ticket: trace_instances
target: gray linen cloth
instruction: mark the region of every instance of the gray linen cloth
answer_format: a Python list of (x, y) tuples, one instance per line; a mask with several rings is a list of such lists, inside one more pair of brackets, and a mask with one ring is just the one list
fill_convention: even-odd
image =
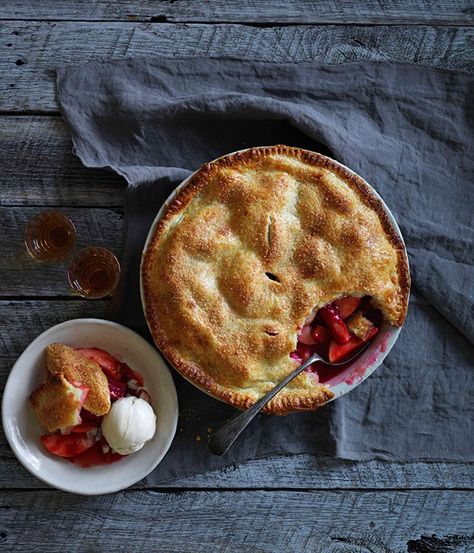
[(235, 412), (232, 408), (204, 395), (174, 373), (180, 404), (179, 431), (168, 455), (148, 480), (153, 483), (184, 474), (207, 471), (247, 459), (276, 454), (312, 453), (350, 459), (420, 460), (425, 459), (464, 461), (473, 459), (472, 418), (473, 413), (474, 317), (474, 189), (472, 179), (473, 153), (471, 131), (472, 111), (469, 101), (470, 77), (465, 74), (411, 65), (366, 63), (340, 65), (247, 63), (218, 59), (148, 61), (130, 60), (113, 63), (92, 63), (58, 70), (58, 98), (79, 158), (87, 167), (108, 167), (124, 176), (129, 184), (126, 199), (126, 234), (121, 287), (115, 297), (115, 318), (148, 337), (138, 293), (140, 255), (145, 238), (157, 210), (175, 186), (200, 164), (237, 149), (281, 143), (312, 149), (332, 156), (366, 178), (382, 196), (400, 224), (409, 251), (413, 285), (408, 318), (396, 346), (382, 366), (370, 378), (351, 393), (316, 412), (277, 417), (260, 416), (225, 458), (211, 457), (205, 445), (208, 434)]

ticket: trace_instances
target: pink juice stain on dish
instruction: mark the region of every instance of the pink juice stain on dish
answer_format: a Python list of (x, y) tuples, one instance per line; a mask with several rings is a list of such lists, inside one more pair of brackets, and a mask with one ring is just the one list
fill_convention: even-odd
[(351, 385), (363, 378), (366, 372), (377, 360), (380, 354), (387, 352), (388, 344), (390, 337), (388, 333), (383, 339), (378, 347), (368, 358), (364, 364), (363, 364), (355, 370), (348, 376), (342, 380), (347, 384)]
[(368, 358), (365, 363), (360, 366), (343, 381), (350, 385), (351, 385), (360, 380), (364, 377), (366, 371), (370, 367), (376, 362), (381, 352), (386, 351), (386, 342), (384, 350), (384, 344), (382, 343)]

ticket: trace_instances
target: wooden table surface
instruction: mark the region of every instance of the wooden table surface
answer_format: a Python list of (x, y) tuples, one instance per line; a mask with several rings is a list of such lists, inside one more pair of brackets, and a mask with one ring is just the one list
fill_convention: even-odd
[[(78, 228), (79, 244), (103, 244), (121, 255), (124, 189), (124, 181), (110, 172), (85, 169), (71, 151), (71, 142), (59, 113), (54, 90), (54, 69), (65, 64), (143, 56), (163, 57), (230, 56), (248, 60), (295, 61), (315, 60), (335, 64), (361, 60), (402, 61), (473, 71), (473, 4), (467, 1), (406, 1), (360, 0), (356, 2), (293, 0), (204, 1), (180, 0), (135, 2), (123, 0), (0, 0), (0, 225), (0, 384), (2, 389), (13, 362), (34, 337), (52, 325), (76, 317), (106, 317), (108, 300), (86, 301), (72, 296), (66, 285), (65, 267), (34, 264), (23, 251), (22, 238), (26, 221), (37, 212), (55, 206), (72, 217)], [(301, 455), (252, 461), (224, 470), (161, 483), (152, 489), (142, 483), (115, 495), (86, 498), (56, 491), (37, 480), (19, 465), (1, 434), (0, 445), (0, 551), (75, 552), (119, 551), (198, 552), (306, 552), (474, 552), (473, 464), (427, 461), (415, 463), (354, 462)]]

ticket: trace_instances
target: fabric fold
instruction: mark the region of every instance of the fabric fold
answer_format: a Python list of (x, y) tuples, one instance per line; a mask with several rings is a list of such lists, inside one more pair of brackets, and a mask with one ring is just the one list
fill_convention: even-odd
[(394, 460), (440, 459), (464, 461), (472, 459), (472, 370), (474, 362), (474, 273), (472, 260), (474, 249), (474, 188), (472, 184), (473, 149), (471, 136), (472, 110), (469, 105), (470, 75), (404, 64), (363, 63), (328, 66), (310, 63), (278, 64), (212, 59), (140, 61), (83, 64), (58, 70), (58, 98), (78, 155), (87, 167), (108, 167), (125, 177), (129, 185), (126, 197), (126, 230), (122, 283), (114, 302), (117, 320), (147, 335), (138, 292), (141, 250), (155, 214), (176, 185), (203, 163), (230, 152), (253, 146), (282, 143), (318, 151), (336, 159), (364, 177), (379, 193), (397, 218), (407, 243), (414, 285), (408, 318), (397, 345), (378, 372), (351, 393), (317, 412), (258, 420), (227, 459), (209, 458), (204, 444), (209, 428), (217, 428), (234, 410), (202, 394), (177, 376), (181, 409), (181, 427), (171, 451), (158, 470), (161, 477), (211, 469), (255, 456), (311, 452), (353, 459), (380, 458)]

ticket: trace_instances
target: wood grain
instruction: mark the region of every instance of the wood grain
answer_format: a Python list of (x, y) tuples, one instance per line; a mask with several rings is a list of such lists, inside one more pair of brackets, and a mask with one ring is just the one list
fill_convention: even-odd
[(216, 552), (269, 553), (280, 551), (323, 553), (382, 553), (407, 551), (407, 541), (434, 534), (440, 537), (455, 534), (464, 538), (468, 546), (472, 546), (472, 496), (469, 492), (453, 491), (412, 491), (394, 492), (316, 491), (250, 491), (188, 492), (172, 493), (149, 491), (135, 491), (93, 498), (81, 497), (50, 491), (0, 493), (0, 537), (4, 552), (30, 551), (51, 553), (66, 550), (70, 553), (89, 551), (152, 551), (184, 553)]
[(380, 0), (360, 0), (356, 2), (335, 2), (328, 0), (315, 1), (311, 0), (252, 0), (244, 2), (231, 2), (224, 0), (188, 0), (172, 1), (143, 0), (139, 2), (127, 0), (54, 0), (37, 0), (33, 3), (26, 0), (12, 0), (3, 3), (3, 18), (8, 19), (25, 19), (86, 20), (95, 21), (114, 20), (172, 22), (207, 22), (211, 23), (228, 22), (272, 24), (280, 23), (319, 24), (323, 23), (366, 24), (378, 23), (385, 24), (401, 23), (406, 24), (433, 23), (456, 24), (468, 22), (472, 15), (472, 6), (468, 1), (452, 0), (435, 1), (421, 0), (414, 2), (403, 0), (394, 0), (387, 2)]
[[(0, 207), (0, 250), (2, 254), (0, 258), (0, 297), (35, 296), (66, 296), (75, 297), (68, 285), (66, 275), (70, 260), (53, 264), (39, 263), (28, 255), (24, 245), (24, 234), (27, 223), (30, 217), (44, 210), (36, 208), (30, 208)], [(123, 210), (92, 208), (61, 208), (60, 211), (67, 215), (75, 225), (77, 233), (76, 251), (81, 248), (91, 245), (99, 245), (110, 249), (120, 257), (122, 252), (122, 236)]]
[(473, 68), (474, 52), (470, 44), (474, 33), (471, 28), (429, 27), (382, 27), (304, 26), (261, 28), (238, 25), (161, 25), (129, 23), (33, 22), (4, 22), (0, 29), (0, 112), (55, 112), (58, 108), (55, 96), (54, 71), (56, 67), (92, 60), (110, 60), (134, 57), (213, 57), (224, 56), (247, 60), (277, 61), (284, 62), (313, 61), (331, 64), (370, 60), (375, 61), (401, 61), (468, 70)]
[[(474, 464), (432, 462), (402, 463), (377, 461), (357, 462), (331, 458), (319, 458), (306, 454), (298, 455), (271, 457), (264, 459), (243, 462), (236, 466), (181, 478), (155, 483), (153, 488), (165, 489), (223, 490), (227, 489), (308, 490), (337, 490), (341, 489), (358, 490), (449, 489), (474, 490)], [(0, 488), (4, 490), (11, 489), (45, 489), (45, 484), (26, 471), (15, 458), (2, 434), (0, 440)], [(146, 479), (134, 485), (133, 489), (150, 489)]]
[(0, 157), (1, 161), (0, 182), (1, 193), (0, 205), (55, 206), (123, 206), (125, 185), (125, 181), (112, 171), (89, 169), (84, 167), (77, 156), (73, 155), (70, 136), (62, 119), (56, 116), (51, 117), (47, 116), (33, 117), (14, 116), (0, 118)]
[(80, 299), (76, 301), (58, 300), (46, 300), (0, 301), (0, 377), (2, 384), (2, 389), (10, 368), (16, 359), (34, 338), (55, 324), (71, 319), (87, 317), (107, 318), (107, 309), (109, 305), (109, 300), (86, 300)]

